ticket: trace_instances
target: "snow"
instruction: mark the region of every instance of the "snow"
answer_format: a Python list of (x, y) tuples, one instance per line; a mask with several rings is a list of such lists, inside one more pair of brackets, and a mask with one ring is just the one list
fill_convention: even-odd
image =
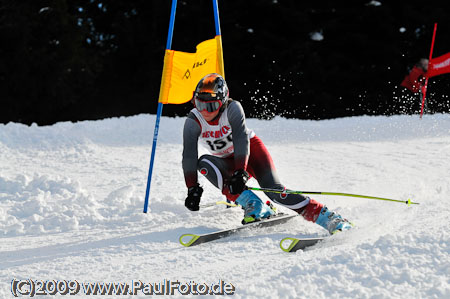
[[(184, 208), (186, 192), (181, 166), (183, 118), (162, 117), (151, 190), (149, 214), (142, 213), (155, 118), (154, 114), (75, 123), (65, 122), (46, 127), (13, 123), (0, 126), (0, 298), (12, 298), (11, 281), (17, 280), (133, 283), (137, 281), (152, 284), (174, 281), (184, 284), (211, 284), (223, 282), (235, 286), (234, 298), (450, 298), (449, 194), (450, 190), (450, 114), (424, 115), (421, 121), (417, 115), (384, 117), (355, 117), (320, 121), (290, 120), (277, 117), (269, 121), (248, 119), (248, 124), (265, 143), (272, 155), (283, 183), (293, 190), (353, 193), (420, 202), (414, 205), (347, 197), (321, 196), (314, 197), (356, 224), (355, 229), (332, 237), (314, 247), (294, 253), (285, 253), (279, 247), (279, 241), (286, 236), (323, 236), (327, 233), (320, 227), (297, 217), (285, 225), (257, 230), (246, 230), (236, 236), (186, 249), (178, 243), (179, 236), (185, 233), (206, 233), (239, 225), (243, 212), (238, 208), (210, 207), (195, 213)], [(223, 199), (220, 192), (202, 179), (205, 192), (201, 203), (210, 203)], [(81, 288), (76, 298), (90, 297)], [(146, 297), (141, 291), (135, 296), (119, 296), (126, 298)], [(175, 292), (174, 297), (194, 297)], [(258, 186), (253, 179), (248, 185)], [(281, 211), (291, 213), (280, 206)]]

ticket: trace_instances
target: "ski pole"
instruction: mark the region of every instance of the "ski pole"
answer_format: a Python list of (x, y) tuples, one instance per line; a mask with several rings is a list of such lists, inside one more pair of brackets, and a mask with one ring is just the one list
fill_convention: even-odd
[(283, 190), (273, 189), (267, 188), (247, 187), (248, 190), (268, 192), (286, 194), (298, 194), (321, 195), (344, 196), (350, 197), (365, 198), (370, 199), (387, 201), (405, 203), (409, 205), (414, 204), (420, 204), (418, 203), (413, 202), (409, 199), (406, 201), (399, 200), (379, 197), (363, 195), (353, 194), (348, 193), (328, 192), (303, 191)]
[(227, 206), (228, 207), (236, 207), (237, 205), (233, 203), (230, 203), (226, 201), (216, 201), (216, 202), (204, 204), (200, 205), (200, 208), (205, 208), (212, 207), (218, 205), (222, 205), (222, 204)]

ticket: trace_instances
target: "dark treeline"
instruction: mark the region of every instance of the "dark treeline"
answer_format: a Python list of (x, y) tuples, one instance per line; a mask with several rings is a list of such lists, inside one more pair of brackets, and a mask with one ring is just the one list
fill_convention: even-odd
[[(354, 0), (340, 1), (257, 0), (251, 1), (219, 0), (226, 77), (232, 97), (241, 101), (249, 117), (270, 118), (276, 115), (306, 119), (319, 119), (358, 115), (387, 115), (418, 112), (420, 108), (420, 99), (399, 86), (411, 66), (422, 57), (428, 58), (434, 23), (438, 23), (434, 57), (450, 52), (450, 10), (444, 7), (445, 1), (358, 1)], [(149, 113), (156, 113), (164, 53), (166, 45), (171, 4), (169, 0), (0, 0), (0, 123), (6, 123), (10, 121), (46, 125), (61, 121), (72, 121)], [(215, 35), (212, 0), (187, 0), (178, 2), (172, 49), (194, 53), (196, 44)], [(450, 112), (450, 74), (429, 79), (428, 108), (430, 112)], [(192, 106), (186, 105), (164, 105), (164, 116), (185, 115)]]

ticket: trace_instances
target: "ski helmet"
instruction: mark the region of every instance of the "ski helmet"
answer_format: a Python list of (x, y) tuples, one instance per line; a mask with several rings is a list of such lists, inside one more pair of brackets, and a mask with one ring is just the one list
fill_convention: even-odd
[(199, 111), (207, 110), (209, 112), (213, 112), (219, 109), (228, 102), (229, 95), (229, 91), (226, 83), (223, 77), (216, 73), (211, 73), (202, 78), (199, 82), (194, 92), (194, 104)]

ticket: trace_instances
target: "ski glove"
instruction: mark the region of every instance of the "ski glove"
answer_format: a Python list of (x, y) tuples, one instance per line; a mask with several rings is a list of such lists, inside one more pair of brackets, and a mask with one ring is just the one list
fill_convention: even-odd
[(241, 169), (240, 170), (236, 170), (233, 174), (229, 182), (228, 186), (231, 194), (239, 194), (243, 192), (246, 188), (246, 184), (249, 178), (249, 175), (245, 170)]
[(203, 192), (203, 188), (198, 184), (197, 185), (189, 188), (188, 191), (188, 195), (185, 201), (185, 205), (189, 210), (194, 211), (198, 211), (199, 209), (199, 205), (201, 196)]

